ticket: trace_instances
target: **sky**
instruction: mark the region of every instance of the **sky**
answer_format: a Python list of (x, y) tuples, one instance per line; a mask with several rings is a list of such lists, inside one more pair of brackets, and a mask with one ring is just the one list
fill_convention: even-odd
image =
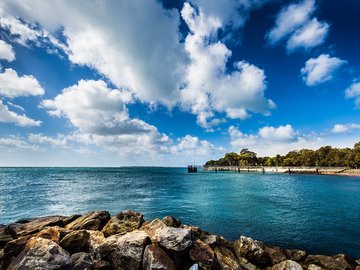
[(187, 1), (173, 0), (72, 1), (68, 0), (0, 0), (0, 166), (184, 166), (188, 164), (204, 164), (207, 160), (220, 158), (226, 153), (247, 148), (263, 156), (270, 156), (304, 148), (315, 149), (325, 145), (337, 147), (351, 147), (360, 140), (360, 32), (360, 2), (356, 0), (339, 1), (311, 0), (191, 0)]

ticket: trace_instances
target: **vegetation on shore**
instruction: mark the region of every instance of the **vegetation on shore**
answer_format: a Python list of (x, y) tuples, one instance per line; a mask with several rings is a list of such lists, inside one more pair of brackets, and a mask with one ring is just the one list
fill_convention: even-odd
[(303, 149), (295, 151), (291, 151), (283, 156), (279, 154), (273, 157), (258, 157), (256, 153), (251, 151), (246, 148), (241, 150), (239, 154), (234, 152), (227, 153), (224, 157), (217, 160), (211, 160), (206, 162), (205, 166), (292, 166), (323, 167), (339, 167), (360, 168), (360, 142), (357, 142), (353, 148), (334, 148), (330, 146), (325, 146), (315, 150), (307, 149)]

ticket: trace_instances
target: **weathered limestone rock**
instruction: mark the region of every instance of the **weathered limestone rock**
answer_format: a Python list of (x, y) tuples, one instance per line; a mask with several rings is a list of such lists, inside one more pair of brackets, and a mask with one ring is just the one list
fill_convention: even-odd
[(20, 222), (14, 223), (9, 225), (9, 229), (10, 229), (16, 233), (17, 237), (33, 234), (34, 234), (42, 230), (46, 227), (56, 226), (60, 226), (61, 227), (69, 221), (69, 217), (61, 216), (47, 216), (49, 217), (33, 218), (35, 219), (20, 221), (21, 222), (26, 222), (24, 223), (18, 223)]
[(15, 258), (11, 262), (7, 269), (10, 270), (23, 269), (21, 270), (40, 269), (62, 269), (60, 270), (72, 269), (72, 265), (70, 256), (68, 252), (63, 249), (58, 245), (52, 241), (47, 239), (39, 238), (30, 238), (27, 242), (23, 251)]
[(105, 237), (107, 237), (116, 234), (125, 234), (132, 231), (136, 229), (139, 229), (143, 223), (144, 222), (143, 215), (137, 212), (134, 212), (130, 210), (127, 210), (122, 212), (111, 218), (101, 231), (103, 232)]
[(156, 241), (159, 245), (169, 250), (176, 251), (182, 251), (188, 248), (193, 244), (191, 230), (187, 229), (178, 228), (170, 227), (166, 227), (164, 228), (158, 229), (155, 231), (155, 235)]
[(264, 250), (268, 257), (269, 257), (271, 265), (274, 265), (278, 263), (286, 260), (287, 258), (284, 253), (282, 249), (279, 247), (265, 247)]
[(44, 229), (35, 235), (35, 237), (39, 237), (41, 238), (48, 239), (56, 243), (57, 244), (59, 244), (60, 238), (60, 234), (59, 227), (49, 227)]
[(328, 270), (337, 270), (341, 269), (345, 270), (348, 269), (352, 269), (352, 267), (346, 262), (342, 260), (337, 260), (329, 256), (319, 255), (308, 255), (305, 260), (304, 263), (307, 265), (314, 264)]
[(4, 254), (4, 250), (2, 249), (0, 249), (0, 267), (1, 269), (1, 264)]
[(284, 250), (284, 252), (286, 256), (289, 260), (291, 260), (299, 262), (304, 260), (307, 255), (307, 253), (306, 252), (302, 250), (293, 249), (291, 250)]
[(240, 265), (243, 270), (258, 270), (261, 269), (255, 266), (255, 265), (251, 263), (246, 259), (242, 257), (237, 259), (239, 260), (238, 261)]
[(94, 270), (112, 270), (111, 264), (108, 262), (103, 260), (99, 260), (94, 262)]
[(310, 264), (307, 269), (308, 270), (325, 270), (323, 268), (313, 264)]
[(113, 235), (105, 239), (105, 241), (101, 244), (98, 247), (98, 253), (101, 259), (103, 259), (108, 258), (111, 253), (115, 250), (118, 244), (119, 240), (119, 239), (123, 237), (123, 235)]
[(193, 246), (190, 251), (190, 257), (191, 261), (198, 264), (201, 268), (206, 270), (211, 268), (214, 262), (215, 256), (215, 254), (208, 244), (205, 243), (200, 240), (196, 240), (193, 245)]
[(229, 241), (222, 236), (215, 235), (209, 234), (211, 235), (203, 235), (201, 239), (204, 243), (208, 244), (209, 246), (213, 248), (217, 245), (224, 246), (229, 248), (233, 248), (233, 244), (234, 245), (231, 241)]
[(235, 252), (238, 258), (243, 257), (250, 261), (252, 263), (256, 265), (265, 265), (269, 262), (269, 258), (267, 254), (265, 252), (263, 243), (244, 236), (241, 236), (239, 240), (235, 241), (234, 246)]
[(177, 228), (181, 226), (181, 221), (177, 219), (172, 216), (165, 216), (162, 220), (162, 221), (166, 226), (173, 227), (177, 227)]
[(174, 263), (169, 257), (164, 250), (163, 250), (159, 247), (155, 245), (147, 245), (145, 249), (143, 257), (143, 269), (146, 270), (176, 270), (176, 267)]
[(352, 258), (348, 256), (345, 254), (338, 254), (332, 257), (335, 259), (335, 260), (340, 262), (349, 269), (352, 269), (356, 267), (357, 266), (357, 262)]
[(2, 260), (2, 269), (7, 269), (7, 267), (9, 264), (12, 258), (17, 256), (25, 247), (27, 240), (31, 237), (27, 236), (24, 236), (26, 237), (21, 237), (12, 241), (8, 242), (4, 248), (4, 254)]
[(101, 258), (100, 251), (100, 246), (103, 245), (106, 240), (103, 233), (99, 231), (96, 231), (88, 230), (89, 236), (88, 246), (89, 252), (94, 259), (99, 259)]
[(73, 264), (74, 270), (89, 270), (94, 269), (94, 263), (91, 257), (88, 253), (82, 252), (78, 253), (76, 253), (71, 256), (71, 260)]
[(10, 229), (9, 230), (8, 226), (2, 225), (0, 223), (0, 248), (3, 248), (6, 244), (8, 242), (14, 239), (11, 234)]
[(287, 260), (282, 262), (281, 262), (275, 265), (270, 269), (272, 270), (303, 270), (302, 266), (296, 262), (295, 261)]
[(220, 246), (221, 247), (215, 247), (215, 259), (217, 267), (222, 270), (242, 270), (240, 265), (236, 259), (233, 253), (228, 249)]
[(150, 239), (148, 235), (143, 231), (139, 230), (134, 231), (126, 234), (117, 239), (117, 245), (115, 250), (111, 253), (110, 258), (111, 263), (113, 268), (118, 269), (140, 269), (142, 265), (142, 258), (145, 247), (148, 244), (150, 244)]
[(78, 231), (74, 231), (66, 235), (60, 242), (60, 246), (65, 249), (72, 254), (72, 253), (76, 253), (84, 250), (88, 243), (90, 235), (86, 230), (80, 230)]
[(192, 235), (192, 239), (197, 240), (195, 239), (200, 239), (203, 235), (207, 235), (209, 233), (205, 231), (202, 231), (199, 227), (188, 225), (183, 224), (183, 225), (179, 226), (181, 227), (179, 228), (186, 229), (190, 230)]
[(155, 234), (156, 230), (160, 229), (165, 228), (167, 227), (165, 223), (160, 220), (161, 219), (156, 218), (150, 222), (143, 225), (140, 229), (146, 232), (149, 236), (151, 238), (152, 242), (156, 242), (156, 239)]
[(109, 212), (105, 211), (94, 211), (85, 214), (65, 226), (66, 229), (77, 230), (101, 230), (109, 220), (110, 216)]

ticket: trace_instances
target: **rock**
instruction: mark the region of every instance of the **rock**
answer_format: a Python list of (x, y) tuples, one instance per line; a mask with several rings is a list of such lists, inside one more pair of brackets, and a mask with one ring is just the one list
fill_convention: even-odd
[(342, 269), (344, 270), (349, 269), (353, 269), (348, 263), (342, 260), (337, 260), (329, 256), (321, 255), (308, 255), (304, 261), (305, 265), (315, 264), (316, 265), (328, 270), (337, 270)]
[(76, 253), (84, 250), (88, 243), (90, 235), (86, 230), (80, 230), (78, 231), (74, 231), (66, 235), (60, 242), (60, 246), (65, 249), (72, 254), (72, 253)]
[(271, 265), (274, 265), (278, 263), (286, 260), (287, 258), (284, 253), (282, 249), (279, 247), (266, 247), (265, 246), (264, 251), (270, 259)]
[(193, 245), (193, 246), (190, 251), (190, 258), (192, 262), (196, 263), (203, 269), (211, 269), (212, 266), (214, 262), (215, 254), (208, 244), (205, 243), (200, 240), (196, 240)]
[(201, 230), (199, 227), (187, 225), (181, 225), (180, 228), (185, 229), (186, 229), (190, 230), (192, 235), (192, 239), (197, 240), (195, 239), (199, 239), (204, 235), (209, 234), (206, 232)]
[(156, 230), (168, 227), (159, 219), (157, 218), (150, 222), (143, 225), (140, 229), (144, 231), (148, 234), (152, 241), (153, 242), (157, 241), (156, 240), (155, 234)]
[(2, 225), (0, 223), (0, 248), (3, 248), (6, 244), (8, 242), (13, 240), (14, 239), (8, 226)]
[(163, 250), (159, 247), (155, 245), (147, 245), (145, 249), (143, 257), (143, 269), (146, 270), (176, 270), (176, 267), (174, 263), (169, 257), (164, 250)]
[(112, 270), (111, 264), (108, 262), (103, 260), (99, 260), (94, 262), (94, 270)]
[(166, 228), (157, 229), (155, 232), (155, 237), (158, 244), (163, 247), (169, 250), (176, 251), (182, 251), (188, 248), (193, 244), (191, 230), (187, 229), (178, 228), (170, 227), (164, 227)]
[(298, 263), (294, 261), (288, 260), (281, 262), (275, 265), (270, 269), (272, 270), (303, 270), (302, 266)]
[(258, 268), (253, 264), (251, 263), (246, 259), (242, 257), (237, 259), (239, 260), (238, 261), (240, 265), (243, 270), (257, 270), (260, 268)]
[(240, 265), (236, 259), (233, 253), (228, 249), (220, 246), (215, 248), (215, 259), (217, 267), (218, 268), (222, 270), (241, 270), (241, 266)]
[(332, 257), (334, 258), (334, 259), (342, 263), (345, 267), (346, 264), (348, 269), (352, 269), (356, 267), (357, 266), (357, 262), (352, 258), (345, 254), (338, 254)]
[(307, 255), (307, 253), (306, 252), (302, 250), (293, 249), (291, 250), (284, 250), (284, 252), (286, 256), (289, 260), (291, 260), (299, 262), (304, 260)]
[(173, 227), (177, 227), (177, 228), (181, 226), (181, 221), (177, 219), (172, 216), (165, 216), (162, 220), (162, 221), (166, 226)]
[(26, 243), (29, 238), (29, 236), (24, 236), (26, 237), (21, 237), (17, 239), (11, 241), (6, 244), (3, 251), (4, 251), (4, 253), (2, 261), (2, 269), (7, 269), (7, 267), (9, 264), (12, 258), (17, 256), (25, 247)]
[(308, 270), (325, 270), (323, 268), (313, 264), (310, 264), (307, 269)]
[(209, 245), (209, 246), (213, 248), (217, 245), (220, 246), (224, 246), (229, 248), (233, 248), (233, 244), (234, 245), (231, 241), (229, 241), (222, 236), (214, 235), (205, 235), (200, 239), (205, 243)]
[(105, 211), (94, 211), (85, 214), (65, 226), (66, 229), (75, 230), (101, 230), (109, 220), (110, 216), (109, 212)]
[(59, 227), (49, 227), (44, 229), (35, 235), (35, 237), (38, 237), (51, 240), (57, 244), (59, 244), (60, 238), (60, 232), (58, 228)]
[(358, 266), (354, 269), (356, 270), (360, 270), (360, 266)]
[[(2, 249), (0, 249), (0, 267), (1, 267), (1, 262), (4, 256), (4, 250)], [(1, 268), (0, 268), (0, 269), (1, 269)]]
[(114, 251), (111, 253), (109, 258), (113, 268), (118, 269), (140, 269), (142, 265), (142, 256), (146, 245), (150, 243), (150, 239), (148, 235), (143, 231), (139, 230), (134, 231), (126, 234), (118, 238), (117, 245)]
[(95, 231), (90, 230), (86, 231), (89, 233), (90, 237), (89, 236), (88, 246), (89, 252), (94, 259), (99, 259), (101, 258), (100, 251), (100, 246), (103, 245), (106, 240), (103, 233), (99, 231)]
[(136, 229), (139, 229), (143, 223), (144, 222), (143, 215), (137, 212), (134, 212), (130, 210), (127, 210), (122, 212), (111, 218), (101, 231), (103, 232), (105, 237), (107, 237), (116, 234), (125, 234), (132, 231)]
[(21, 223), (26, 221), (19, 221), (16, 223), (10, 224), (9, 227), (11, 230), (15, 232), (17, 237), (24, 236), (37, 233), (38, 232), (42, 230), (46, 227), (58, 226), (62, 227), (69, 221), (69, 217), (61, 216), (50, 216), (46, 217), (36, 218), (29, 220), (25, 220), (28, 222), (24, 223)]
[(21, 253), (15, 258), (11, 262), (7, 269), (10, 270), (20, 269), (24, 270), (31, 269), (59, 269), (64, 270), (73, 268), (70, 256), (68, 252), (63, 249), (58, 245), (52, 241), (47, 239), (39, 238), (30, 238), (26, 243), (25, 247)]
[(71, 256), (71, 260), (73, 264), (74, 268), (74, 270), (89, 270), (94, 269), (94, 263), (89, 253), (81, 252), (80, 253), (76, 253)]
[(234, 246), (235, 252), (238, 258), (243, 257), (245, 258), (252, 263), (256, 265), (260, 265), (263, 266), (269, 263), (269, 258), (268, 256), (265, 252), (263, 243), (244, 236), (241, 236), (239, 240), (235, 241)]

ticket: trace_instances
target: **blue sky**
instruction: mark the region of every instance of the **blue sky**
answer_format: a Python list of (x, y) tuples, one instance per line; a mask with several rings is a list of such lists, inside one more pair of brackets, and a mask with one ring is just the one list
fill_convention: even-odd
[(360, 33), (356, 26), (360, 24), (360, 2), (351, 0), (345, 2), (316, 0), (288, 1), (253, 0), (129, 1), (57, 1), (1, 0), (0, 6), (0, 166), (110, 166), (143, 165), (181, 166), (191, 163), (201, 164), (210, 159), (217, 159), (227, 152), (248, 148), (262, 156), (280, 154), (303, 148), (315, 149), (321, 146), (350, 147), (360, 139), (359, 111), (360, 107)]

